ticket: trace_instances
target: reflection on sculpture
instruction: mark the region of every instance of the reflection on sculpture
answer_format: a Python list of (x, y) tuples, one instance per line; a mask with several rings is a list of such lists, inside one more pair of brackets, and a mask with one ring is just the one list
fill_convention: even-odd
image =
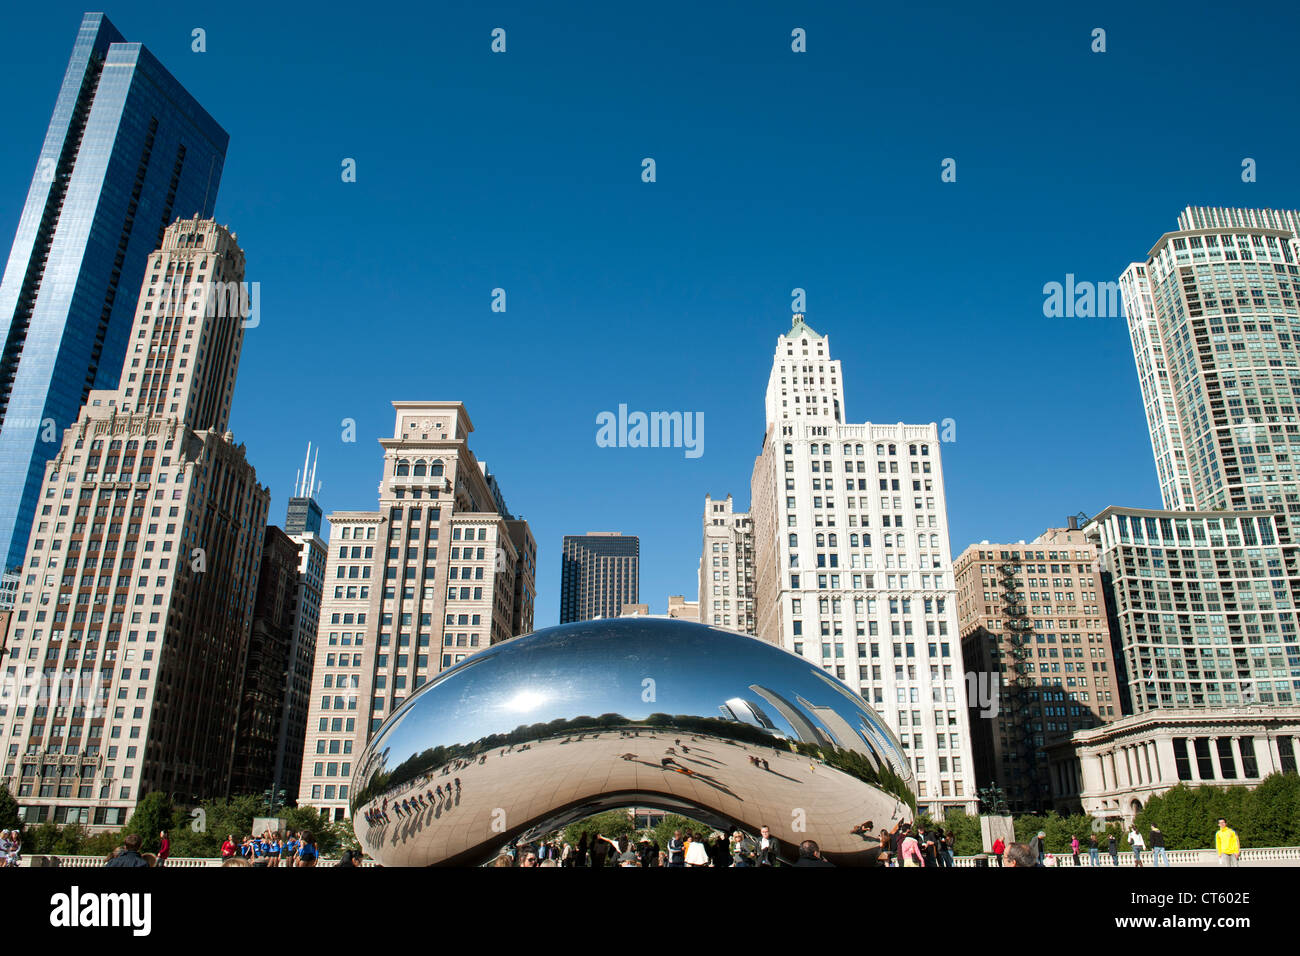
[(866, 819), (885, 829), (915, 813), (912, 774), (897, 739), (860, 696), (801, 657), (745, 635), (678, 620), (632, 618), (595, 621), (549, 628), (485, 649), (421, 687), (385, 721), (360, 757), (350, 793), (355, 831), (366, 851), (384, 865), (474, 865), (492, 858), (510, 841), (533, 838), (602, 810), (630, 805), (683, 813), (727, 830), (738, 827), (752, 834), (767, 824), (791, 860), (801, 840), (816, 839), (826, 857), (840, 866), (873, 863), (879, 846), (853, 830)]

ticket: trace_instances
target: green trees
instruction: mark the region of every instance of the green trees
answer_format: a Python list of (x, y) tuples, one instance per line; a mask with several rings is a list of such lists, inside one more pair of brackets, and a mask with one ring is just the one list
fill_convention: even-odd
[(0, 829), (19, 829), (21, 826), (18, 814), (18, 804), (6, 787), (0, 786)]
[(572, 845), (577, 846), (584, 832), (588, 834), (588, 846), (599, 835), (616, 840), (621, 836), (633, 836), (634, 826), (630, 813), (624, 810), (611, 810), (574, 823), (565, 828), (563, 838)]
[(142, 848), (144, 852), (158, 852), (160, 845), (160, 832), (166, 830), (170, 834), (173, 829), (173, 809), (170, 799), (166, 794), (155, 792), (146, 795), (137, 805), (124, 829), (124, 834), (138, 834), (142, 840)]
[(1136, 818), (1137, 828), (1144, 834), (1153, 823), (1161, 828), (1168, 849), (1196, 849), (1213, 847), (1218, 818), (1224, 818), (1239, 835), (1243, 847), (1288, 846), (1300, 845), (1300, 775), (1279, 773), (1268, 776), (1255, 788), (1202, 785), (1190, 788), (1183, 782), (1161, 796), (1152, 798)]

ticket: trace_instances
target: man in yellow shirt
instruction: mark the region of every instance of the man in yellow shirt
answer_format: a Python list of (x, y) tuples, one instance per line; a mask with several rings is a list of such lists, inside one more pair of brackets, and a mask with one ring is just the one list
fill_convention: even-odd
[(1238, 836), (1235, 831), (1228, 827), (1226, 820), (1222, 818), (1218, 821), (1219, 829), (1216, 834), (1215, 841), (1219, 864), (1232, 867), (1238, 866), (1239, 862), (1240, 845)]

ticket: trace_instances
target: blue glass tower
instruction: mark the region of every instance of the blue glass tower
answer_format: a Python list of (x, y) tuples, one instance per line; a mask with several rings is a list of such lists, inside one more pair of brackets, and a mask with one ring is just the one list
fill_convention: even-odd
[(164, 228), (176, 218), (211, 217), (229, 136), (141, 44), (127, 42), (102, 13), (85, 14), (62, 84), (0, 286), (0, 559), (6, 568), (22, 563), (47, 462), (59, 451), (63, 430), (74, 421), (90, 389), (115, 389), (124, 362), (138, 291), (149, 255), (161, 245)]

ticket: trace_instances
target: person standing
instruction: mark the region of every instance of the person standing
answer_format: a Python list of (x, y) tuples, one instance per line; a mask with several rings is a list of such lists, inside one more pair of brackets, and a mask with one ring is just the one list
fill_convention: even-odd
[(1045, 850), (1043, 846), (1043, 841), (1044, 833), (1041, 831), (1029, 841), (1028, 846), (1033, 855), (1035, 861), (1035, 865), (1041, 866), (1045, 855)]
[(1215, 839), (1215, 845), (1220, 865), (1235, 867), (1239, 865), (1240, 843), (1238, 836), (1235, 831), (1228, 827), (1226, 820), (1222, 818), (1218, 821), (1219, 827)]
[(710, 865), (710, 859), (701, 835), (693, 833), (691, 839), (686, 847), (685, 862), (688, 867), (706, 867)]
[(675, 830), (672, 837), (668, 842), (667, 848), (668, 854), (667, 867), (685, 867), (685, 847), (682, 838), (682, 834), (680, 830)]
[(1073, 863), (1076, 867), (1080, 865), (1080, 843), (1076, 835), (1072, 835), (1070, 846), (1072, 851)]
[(927, 864), (921, 852), (917, 839), (909, 828), (901, 831), (900, 849), (899, 854), (901, 867), (913, 867), (918, 866), (923, 867)]
[(1141, 854), (1145, 848), (1145, 844), (1143, 839), (1134, 826), (1131, 826), (1127, 839), (1133, 851), (1135, 867), (1141, 868), (1142, 864)]
[(1096, 867), (1100, 865), (1100, 861), (1099, 848), (1096, 835), (1094, 832), (1089, 839), (1089, 851), (1090, 865)]
[(1000, 836), (993, 842), (992, 851), (995, 856), (999, 868), (1003, 866), (1003, 857), (1005, 850), (1005, 844)]
[(1114, 867), (1119, 867), (1118, 845), (1117, 838), (1113, 832), (1108, 835), (1108, 850)]
[(1163, 860), (1165, 867), (1169, 866), (1165, 852), (1164, 835), (1157, 825), (1152, 824), (1150, 828), (1149, 842), (1152, 852), (1152, 858), (1153, 866), (1159, 866)]
[(760, 828), (760, 835), (754, 861), (755, 865), (771, 867), (776, 865), (779, 858), (780, 843), (771, 834), (769, 827), (765, 825)]

